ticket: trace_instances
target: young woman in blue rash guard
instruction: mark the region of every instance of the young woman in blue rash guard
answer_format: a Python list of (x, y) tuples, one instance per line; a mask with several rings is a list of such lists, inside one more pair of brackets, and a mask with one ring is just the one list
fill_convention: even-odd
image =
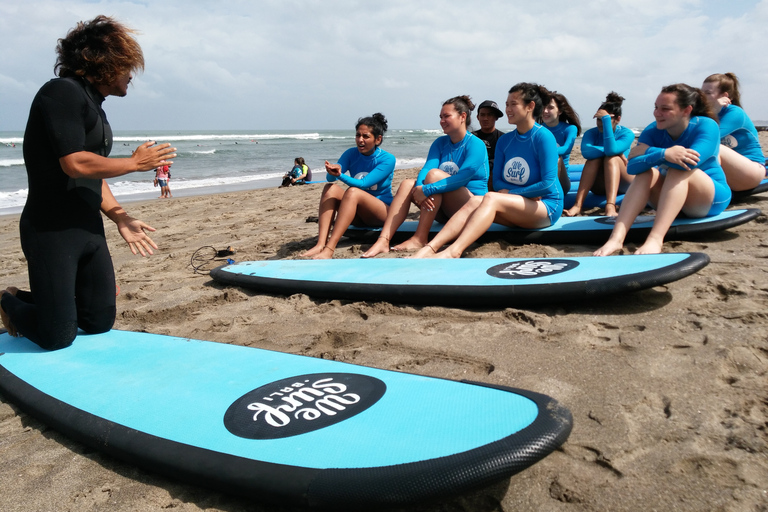
[(545, 104), (541, 116), (541, 124), (550, 130), (554, 135), (558, 145), (558, 176), (564, 195), (569, 192), (571, 185), (568, 173), (569, 160), (576, 139), (581, 132), (580, 120), (578, 114), (573, 110), (565, 96), (555, 91), (550, 93), (550, 100)]
[[(383, 114), (377, 113), (372, 116), (359, 119), (356, 128), (355, 142), (357, 146), (344, 152), (335, 165), (325, 161), (328, 182), (325, 186), (321, 195), (318, 220), (319, 232), (317, 244), (300, 256), (318, 259), (328, 259), (332, 257), (338, 242), (350, 224), (373, 226), (381, 226), (387, 217), (388, 208), (393, 199), (391, 186), (396, 160), (394, 156), (380, 148), (384, 134), (387, 130), (387, 121)], [(345, 189), (335, 183), (337, 179), (349, 187)]]
[(720, 151), (720, 162), (729, 185), (733, 191), (748, 190), (757, 186), (766, 176), (765, 158), (753, 123), (741, 107), (738, 77), (732, 73), (714, 74), (706, 78), (702, 86), (702, 90), (719, 120), (721, 144)]
[(684, 84), (673, 84), (662, 89), (655, 103), (654, 114), (655, 120), (641, 134), (637, 144), (630, 152), (628, 170), (635, 177), (625, 197), (609, 241), (593, 254), (599, 256), (609, 255), (621, 249), (628, 230), (637, 216), (649, 202), (656, 208), (656, 216), (651, 230), (644, 244), (634, 254), (652, 254), (661, 252), (664, 238), (671, 224), (680, 212), (689, 217), (700, 218), (719, 214), (729, 205), (731, 193), (718, 160), (719, 130), (715, 116), (701, 90)]
[(586, 131), (582, 139), (581, 148), (582, 156), (586, 159), (573, 207), (563, 212), (563, 216), (575, 216), (581, 213), (583, 204), (590, 190), (594, 193), (606, 196), (605, 215), (610, 216), (617, 216), (616, 199), (619, 191), (625, 192), (634, 177), (627, 173), (627, 157), (635, 137), (634, 131), (619, 125), (624, 98), (614, 92), (610, 92), (594, 116), (597, 126)]
[[(562, 214), (563, 194), (558, 178), (558, 147), (554, 135), (535, 121), (540, 115), (548, 92), (544, 87), (529, 83), (519, 83), (511, 88), (506, 103), (506, 113), (510, 124), (516, 125), (516, 129), (502, 136), (496, 146), (493, 186), (496, 192), (490, 192), (482, 197), (474, 197), (460, 210), (449, 221), (433, 240), (418, 252), (414, 257), (460, 257), (464, 250), (486, 232), (493, 222), (506, 225), (534, 229), (543, 228), (554, 224)], [(444, 244), (456, 240), (442, 252), (435, 253)]]
[(410, 179), (404, 180), (399, 187), (378, 241), (362, 256), (368, 258), (389, 251), (389, 242), (406, 217), (412, 202), (421, 209), (417, 230), (412, 237), (393, 249), (398, 250), (409, 250), (424, 247), (427, 242), (431, 225), (435, 219), (444, 221), (453, 215), (472, 198), (482, 196), (487, 192), (489, 168), (487, 151), (484, 142), (468, 131), (474, 106), (470, 98), (466, 95), (452, 98), (443, 103), (440, 114), (440, 124), (445, 134), (434, 141), (430, 148), (426, 162), (416, 180)]

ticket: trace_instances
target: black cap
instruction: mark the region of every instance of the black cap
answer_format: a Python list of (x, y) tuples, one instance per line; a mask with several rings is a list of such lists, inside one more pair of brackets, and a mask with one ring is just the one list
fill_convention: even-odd
[(497, 119), (503, 117), (503, 113), (499, 108), (496, 102), (489, 100), (485, 100), (479, 105), (478, 110), (478, 114), (482, 108), (488, 108), (495, 112)]

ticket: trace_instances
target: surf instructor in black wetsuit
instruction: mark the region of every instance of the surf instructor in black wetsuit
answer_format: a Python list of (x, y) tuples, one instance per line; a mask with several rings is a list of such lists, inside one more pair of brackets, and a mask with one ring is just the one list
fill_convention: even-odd
[(128, 215), (115, 199), (105, 179), (139, 171), (151, 171), (161, 165), (170, 165), (177, 149), (151, 141), (140, 145), (129, 158), (107, 158), (112, 148), (112, 132), (101, 104), (107, 96), (125, 96), (134, 72), (144, 69), (143, 53), (131, 30), (109, 17), (99, 16), (88, 22), (81, 22), (58, 42), (55, 70), (59, 77), (46, 83), (34, 97), (25, 132), (23, 150), (29, 185), (28, 197), (20, 219), (20, 239), (28, 265), (30, 292), (8, 287), (0, 298), (0, 317), (10, 335), (22, 335), (46, 349), (60, 349), (72, 344), (79, 328), (88, 333), (99, 333), (111, 330), (116, 315), (115, 278), (100, 211), (113, 221), (134, 254), (151, 255), (157, 246), (148, 235), (154, 228)]

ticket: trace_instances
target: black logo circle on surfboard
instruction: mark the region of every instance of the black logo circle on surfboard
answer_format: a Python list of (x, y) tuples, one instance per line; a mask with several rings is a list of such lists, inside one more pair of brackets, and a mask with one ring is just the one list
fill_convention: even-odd
[[(655, 215), (638, 215), (633, 222), (631, 227), (637, 228), (640, 227), (651, 227), (655, 219)], [(593, 221), (598, 223), (612, 226), (615, 225), (617, 217), (605, 216), (603, 217), (596, 217)]]
[(249, 439), (277, 439), (295, 436), (321, 429), (343, 421), (364, 411), (376, 403), (386, 393), (386, 384), (381, 380), (365, 375), (346, 373), (319, 373), (291, 377), (270, 383), (247, 393), (234, 402), (227, 410), (224, 416), (225, 427), (234, 435)]
[(528, 279), (549, 276), (569, 271), (577, 267), (580, 263), (574, 260), (545, 258), (547, 259), (529, 259), (509, 262), (493, 266), (486, 271), (488, 275), (499, 278), (508, 279)]

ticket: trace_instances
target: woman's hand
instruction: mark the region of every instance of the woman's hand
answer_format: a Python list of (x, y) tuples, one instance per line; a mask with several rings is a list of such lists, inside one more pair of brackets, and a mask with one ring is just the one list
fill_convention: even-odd
[(158, 144), (153, 141), (148, 141), (136, 148), (131, 157), (135, 164), (137, 171), (149, 171), (165, 165), (172, 165), (173, 163), (171, 159), (176, 157), (176, 148), (172, 148), (170, 143)]
[(690, 170), (696, 167), (700, 159), (700, 155), (697, 151), (677, 145), (666, 149), (664, 154), (664, 158), (666, 161), (680, 166), (686, 170)]
[(155, 232), (154, 228), (143, 222), (127, 215), (122, 215), (115, 221), (119, 232), (128, 244), (131, 251), (134, 255), (139, 254), (143, 257), (153, 254), (153, 248), (158, 250), (158, 247), (147, 234), (145, 231)]
[(717, 103), (720, 105), (720, 109), (732, 104), (731, 100), (728, 96), (724, 96), (717, 99)]
[(326, 172), (332, 175), (337, 177), (341, 175), (341, 165), (337, 164), (332, 164), (325, 160), (325, 164)]
[(418, 186), (413, 188), (412, 193), (412, 199), (415, 204), (421, 209), (425, 209), (428, 211), (433, 211), (435, 206), (432, 198), (426, 196), (423, 192), (422, 186)]
[(614, 117), (606, 111), (607, 110), (600, 108), (596, 113), (593, 117), (593, 118), (598, 119), (600, 119), (605, 116)]

